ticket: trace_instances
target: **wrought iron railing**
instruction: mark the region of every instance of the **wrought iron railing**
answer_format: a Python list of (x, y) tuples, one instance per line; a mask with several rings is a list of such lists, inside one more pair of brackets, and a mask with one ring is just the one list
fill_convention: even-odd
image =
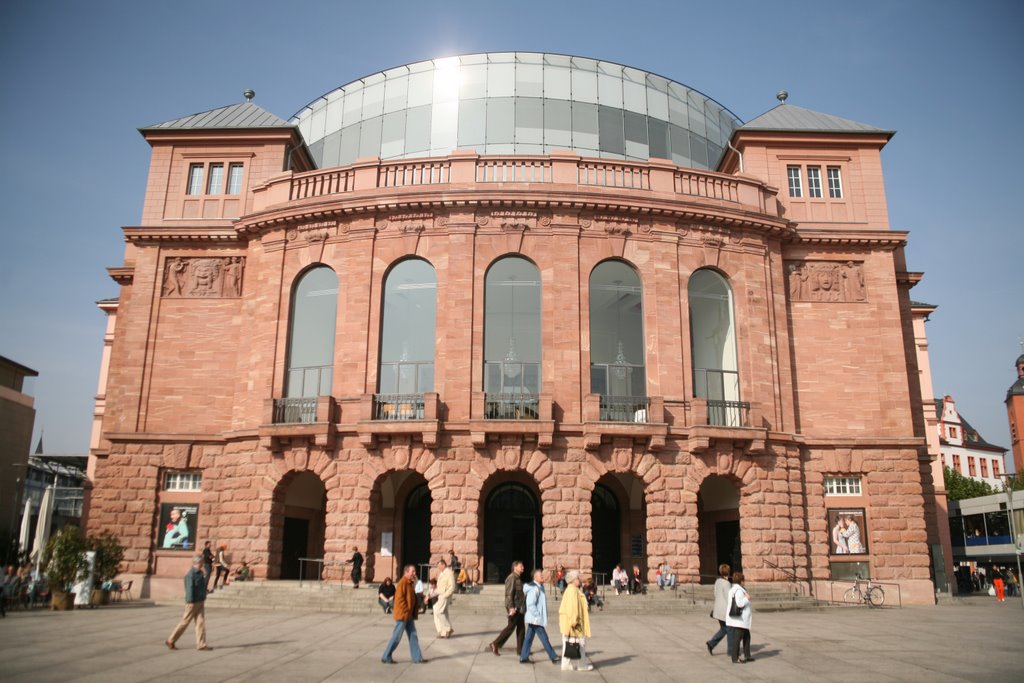
[(648, 422), (649, 404), (649, 398), (632, 396), (609, 396), (601, 395), (600, 400), (600, 421), (636, 423), (643, 424)]
[(423, 394), (374, 394), (373, 420), (411, 420), (424, 419), (425, 405)]
[(516, 393), (514, 394), (485, 394), (484, 409), (486, 419), (505, 420), (539, 420), (539, 398), (537, 394)]
[(708, 399), (707, 403), (708, 417), (708, 425), (717, 426), (740, 427), (748, 425), (750, 402), (717, 400)]
[(274, 400), (273, 424), (316, 423), (317, 398), (282, 398)]

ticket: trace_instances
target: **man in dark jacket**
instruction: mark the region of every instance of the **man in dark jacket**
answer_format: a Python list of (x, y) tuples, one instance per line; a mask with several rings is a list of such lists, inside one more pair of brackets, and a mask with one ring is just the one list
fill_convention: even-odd
[(207, 594), (207, 578), (201, 570), (204, 558), (200, 555), (196, 555), (193, 559), (192, 568), (186, 575), (184, 581), (186, 609), (181, 621), (177, 625), (169, 638), (165, 643), (169, 649), (176, 650), (175, 643), (186, 629), (191, 621), (195, 620), (196, 641), (197, 649), (205, 651), (213, 649), (206, 645), (205, 614), (205, 601)]
[(517, 641), (517, 653), (522, 651), (525, 632), (524, 614), (525, 610), (525, 597), (521, 576), (524, 569), (523, 563), (517, 560), (512, 563), (512, 570), (505, 582), (505, 606), (508, 621), (506, 626), (493, 642), (489, 644), (490, 651), (496, 656), (500, 656), (500, 649), (515, 630)]
[(392, 654), (400, 642), (403, 632), (408, 634), (411, 658), (413, 663), (426, 663), (422, 656), (415, 627), (415, 621), (418, 615), (417, 601), (414, 586), (416, 579), (416, 569), (414, 565), (406, 565), (403, 575), (395, 587), (395, 597), (393, 614), (396, 624), (390, 639), (381, 658), (382, 663), (393, 664)]

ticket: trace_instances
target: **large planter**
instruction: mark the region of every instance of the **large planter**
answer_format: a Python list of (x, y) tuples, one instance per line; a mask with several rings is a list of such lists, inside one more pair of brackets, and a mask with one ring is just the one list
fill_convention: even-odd
[(52, 590), (51, 607), (53, 610), (64, 611), (71, 611), (74, 607), (74, 603), (75, 593), (63, 592)]
[(94, 588), (91, 593), (89, 606), (91, 607), (104, 606), (110, 604), (110, 590), (98, 588)]

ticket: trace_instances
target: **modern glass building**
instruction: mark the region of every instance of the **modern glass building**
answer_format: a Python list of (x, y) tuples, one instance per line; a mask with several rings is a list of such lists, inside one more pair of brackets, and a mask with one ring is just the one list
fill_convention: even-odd
[(555, 150), (571, 149), (583, 156), (646, 161), (650, 157), (669, 159), (681, 166), (715, 170), (733, 130), (742, 124), (735, 115), (719, 103), (692, 88), (651, 73), (607, 61), (550, 53), (509, 52), (465, 55), (418, 62), (376, 73), (335, 89), (310, 103), (293, 117), (319, 168), (345, 165), (363, 156), (391, 159), (446, 155), (457, 149), (473, 149), (482, 154), (548, 154)]

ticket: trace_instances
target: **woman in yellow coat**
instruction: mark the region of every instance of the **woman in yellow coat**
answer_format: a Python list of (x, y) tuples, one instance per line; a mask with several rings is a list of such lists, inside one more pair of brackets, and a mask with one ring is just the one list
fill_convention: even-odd
[[(593, 666), (587, 659), (584, 645), (585, 639), (591, 636), (589, 613), (586, 598), (580, 588), (581, 582), (579, 572), (571, 569), (566, 575), (566, 586), (559, 609), (559, 629), (562, 636), (562, 651), (561, 666), (563, 670), (579, 670), (588, 671), (593, 670)], [(580, 647), (580, 659), (570, 659), (565, 656), (565, 648), (569, 638), (578, 640)]]

